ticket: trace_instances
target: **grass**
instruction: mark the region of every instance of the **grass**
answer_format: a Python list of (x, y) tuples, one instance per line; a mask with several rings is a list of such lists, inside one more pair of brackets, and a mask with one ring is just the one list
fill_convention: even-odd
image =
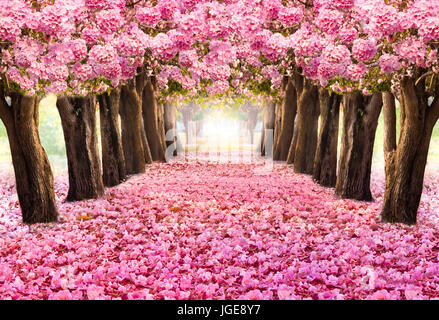
[[(374, 161), (384, 161), (384, 155), (383, 148), (384, 130), (383, 113), (381, 113), (379, 120), (379, 124), (377, 129), (374, 148)], [(433, 132), (432, 137), (430, 144), (429, 154), (428, 161), (431, 162), (439, 162), (439, 121), (435, 127)], [(399, 109), (397, 109), (397, 139), (399, 139), (400, 129), (400, 125), (399, 121), (400, 113)]]

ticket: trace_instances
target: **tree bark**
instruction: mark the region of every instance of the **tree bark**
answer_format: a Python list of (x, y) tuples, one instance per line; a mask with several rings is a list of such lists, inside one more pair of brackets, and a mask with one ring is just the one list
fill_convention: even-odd
[(182, 109), (182, 114), (183, 122), (185, 130), (186, 138), (186, 145), (189, 145), (190, 135), (190, 122), (193, 121), (194, 114), (192, 109), (190, 105)]
[(258, 121), (259, 109), (258, 111), (255, 107), (247, 112), (247, 126), (248, 132), (250, 135), (250, 145), (251, 143), (252, 147), (255, 142), (255, 130), (257, 123), (258, 125)]
[(254, 131), (257, 124), (258, 117), (259, 113), (259, 110), (252, 105), (250, 101), (248, 101), (242, 105), (241, 110), (245, 113), (246, 117), (246, 121), (243, 122), (250, 136), (250, 143), (253, 147), (254, 141)]
[(106, 93), (103, 94), (98, 97), (100, 114), (101, 137), (102, 147), (103, 180), (104, 186), (111, 187), (118, 185), (124, 181), (126, 177), (125, 159), (123, 151), (119, 122), (120, 96), (121, 91), (120, 88), (115, 88), (110, 94)]
[(151, 164), (154, 162), (152, 156), (146, 134), (143, 118), (141, 120), (141, 130), (142, 140), (144, 151), (144, 153), (146, 164)]
[(436, 96), (431, 106), (428, 105), (428, 99), (429, 95), (425, 92), (425, 79), (416, 84), (414, 79), (406, 77), (401, 82), (400, 94), (401, 98), (401, 132), (398, 144), (395, 151), (389, 155), (388, 168), (386, 171), (386, 184), (383, 207), (381, 217), (383, 222), (414, 224), (417, 222), (417, 213), (422, 193), (425, 170), (432, 133), (435, 125), (439, 117), (439, 101), (438, 94), (439, 89), (436, 89)]
[(336, 194), (344, 198), (368, 201), (373, 200), (370, 188), (370, 182), (371, 168), (374, 144), (377, 125), (382, 106), (382, 94), (377, 94), (370, 96), (365, 96), (359, 93), (354, 93), (345, 96), (343, 104), (344, 107), (342, 140), (341, 153), (339, 161), (339, 170), (336, 185)]
[(295, 144), (294, 157), (294, 169), (296, 173), (313, 174), (313, 167), (317, 144), (318, 132), (319, 107), (318, 90), (317, 86), (313, 85), (309, 80), (304, 80), (304, 84), (302, 89), (298, 91), (298, 105), (296, 138), (293, 139)]
[(334, 187), (336, 183), (337, 171), (337, 162), (339, 123), (339, 115), (341, 100), (341, 96), (334, 93), (330, 94), (328, 90), (324, 88), (319, 88), (320, 119), (320, 129), (316, 153), (314, 161), (313, 178), (316, 182), (323, 186), (330, 187)]
[[(173, 104), (169, 103), (165, 103), (164, 106), (164, 124), (166, 140), (166, 145), (167, 149), (174, 144), (175, 149), (173, 152), (173, 156), (177, 156), (177, 120), (177, 113), (176, 106)], [(171, 138), (171, 133), (169, 132), (173, 132)]]
[[(140, 69), (139, 72), (136, 76), (134, 80), (137, 93), (141, 102), (141, 106), (140, 109), (141, 115), (143, 115), (143, 91), (145, 87), (148, 83), (148, 77), (144, 71), (143, 73)], [(146, 164), (152, 164), (153, 160), (150, 148), (146, 134), (145, 125), (143, 117), (144, 116), (140, 116), (141, 122), (141, 127), (140, 125), (144, 152), (145, 160)]]
[(93, 96), (82, 97), (76, 96), (70, 97), (60, 97), (57, 101), (57, 106), (61, 119), (66, 146), (68, 164), (69, 182), (69, 188), (67, 201), (77, 201), (98, 198), (104, 194), (104, 188), (101, 170), (101, 164), (99, 155), (96, 122), (96, 98)]
[[(282, 123), (283, 111), (284, 107), (283, 102), (281, 103), (277, 103), (275, 106), (275, 118), (274, 122), (273, 141), (273, 150), (272, 156), (273, 154), (273, 160), (276, 160), (276, 155), (278, 152), (280, 138), (281, 132)], [(283, 78), (281, 86), (281, 92), (286, 94), (286, 90), (289, 79), (288, 77), (283, 77)]]
[(39, 99), (35, 96), (25, 96), (15, 93), (10, 95), (11, 101), (11, 106), (8, 105), (4, 96), (0, 96), (0, 118), (5, 125), (7, 131), (11, 152), (16, 182), (16, 188), (21, 209), (23, 222), (27, 224), (56, 222), (58, 218), (54, 188), (53, 176), (47, 155), (41, 143), (38, 131), (39, 119)]
[(281, 161), (286, 161), (287, 159), (293, 136), (295, 124), (295, 120), (297, 112), (297, 96), (293, 81), (289, 80), (286, 86), (285, 97), (283, 102), (281, 106), (281, 120), (278, 139), (277, 140), (276, 149), (274, 155), (274, 160)]
[(256, 108), (253, 108), (247, 111), (247, 128), (249, 132), (250, 136), (250, 143), (253, 147), (254, 141), (254, 131), (257, 124), (257, 123), (259, 112)]
[(145, 172), (146, 160), (145, 147), (148, 148), (148, 144), (144, 140), (142, 136), (144, 130), (142, 116), (142, 105), (140, 97), (134, 81), (131, 80), (121, 88), (121, 101), (120, 112), (122, 128), (122, 141), (125, 161), (126, 171), (127, 174), (137, 174)]
[(165, 127), (164, 118), (165, 109), (164, 104), (160, 103), (158, 105), (158, 121), (159, 135), (163, 149), (166, 150), (166, 131)]
[(273, 149), (273, 140), (271, 143), (271, 150), (266, 150), (267, 141), (266, 140), (266, 130), (270, 130), (274, 131), (275, 121), (275, 105), (274, 103), (270, 103), (266, 105), (265, 105), (263, 109), (263, 129), (261, 143), (261, 156), (272, 155)]
[(277, 152), (278, 147), (279, 145), (279, 141), (281, 128), (282, 120), (282, 104), (278, 103), (275, 106), (275, 119), (274, 123), (273, 142), (273, 159), (274, 161), (274, 156)]
[(396, 142), (396, 113), (395, 98), (393, 94), (389, 92), (383, 92), (383, 105), (384, 127), (384, 143), (383, 147), (384, 149), (385, 165), (386, 177), (389, 177), (388, 170), (390, 170), (392, 166), (393, 156), (392, 156), (397, 147)]
[(290, 147), (289, 149), (286, 163), (290, 165), (293, 164), (294, 164), (294, 157), (297, 144), (298, 132), (297, 120), (297, 115), (296, 117), (295, 124), (293, 132), (293, 135)]
[(143, 99), (142, 103), (143, 113), (143, 120), (144, 122), (146, 135), (150, 149), (153, 161), (165, 161), (165, 147), (163, 143), (163, 139), (162, 134), (159, 123), (159, 107), (155, 98), (154, 93), (154, 88), (151, 79), (148, 79), (145, 86), (143, 90)]
[(305, 78), (296, 70), (291, 78), (290, 77), (291, 81), (294, 81), (294, 86), (296, 90), (296, 100), (297, 98), (296, 107), (296, 117), (294, 121), (294, 126), (293, 135), (289, 149), (287, 157), (286, 163), (290, 165), (294, 164), (294, 157), (297, 144), (298, 134), (298, 124), (297, 126), (298, 118), (298, 107), (299, 99), (303, 91), (304, 85), (306, 84), (305, 82)]

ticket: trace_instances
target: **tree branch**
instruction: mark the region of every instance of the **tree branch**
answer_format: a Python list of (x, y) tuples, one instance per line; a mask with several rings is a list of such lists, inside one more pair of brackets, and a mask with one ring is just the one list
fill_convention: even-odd
[(138, 4), (142, 2), (144, 0), (137, 0), (139, 1), (132, 2), (128, 2), (126, 3), (126, 7), (133, 7)]
[(433, 74), (435, 74), (431, 71), (429, 72), (428, 72), (419, 77), (415, 83), (415, 86), (418, 86), (419, 82), (426, 78), (427, 77)]
[(295, 70), (293, 75), (294, 79), (294, 85), (297, 91), (297, 95), (299, 98), (302, 93), (304, 86), (304, 80), (302, 75), (296, 70)]
[(402, 79), (401, 84), (401, 97), (403, 100), (404, 107), (406, 108), (409, 118), (411, 118), (411, 115), (416, 115), (418, 112), (418, 102), (415, 85), (414, 84), (414, 80), (411, 79), (407, 77), (406, 77)]

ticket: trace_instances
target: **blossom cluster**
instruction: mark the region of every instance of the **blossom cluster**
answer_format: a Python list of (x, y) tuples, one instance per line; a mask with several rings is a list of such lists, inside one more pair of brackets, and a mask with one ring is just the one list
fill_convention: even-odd
[(0, 2), (0, 20), (5, 21), (1, 23), (0, 37), (4, 72), (25, 94), (33, 94), (37, 93), (74, 94), (84, 95), (88, 92), (98, 92), (106, 89), (110, 85), (116, 86), (119, 82), (133, 77), (137, 67), (142, 66), (146, 49), (151, 46), (151, 38), (134, 24), (129, 24), (124, 15), (125, 1), (80, 1), (76, 0), (60, 1), (43, 1), (37, 10), (31, 1), (21, 0)]
[[(106, 90), (110, 86), (114, 87), (133, 77), (139, 68), (145, 68), (157, 75), (161, 94), (213, 95), (249, 92), (257, 86), (279, 90), (279, 79), (298, 67), (306, 77), (343, 92), (358, 90), (371, 93), (376, 85), (397, 79), (402, 74), (411, 74), (415, 68), (427, 69), (435, 73), (439, 72), (438, 46), (439, 32), (439, 0), (388, 1), (380, 0), (317, 0), (310, 2), (271, 0), (186, 1), (168, 0), (129, 2), (125, 0), (109, 1), (58, 0), (52, 1), (39, 1), (38, 7), (29, 0), (12, 0), (0, 2), (0, 71), (26, 93), (84, 94)], [(279, 73), (268, 80), (261, 70), (269, 65), (277, 66)], [(168, 77), (170, 65), (180, 69), (173, 68), (172, 77)]]
[[(438, 30), (439, 20), (439, 1), (416, 0), (412, 1), (395, 1), (389, 2), (381, 0), (365, 1), (348, 1), (316, 0), (311, 8), (307, 8), (303, 20), (298, 22), (300, 26), (287, 37), (288, 48), (293, 50), (296, 65), (302, 68), (304, 75), (311, 79), (319, 81), (321, 85), (326, 86), (331, 83), (343, 92), (359, 89), (365, 92), (382, 82), (396, 79), (400, 74), (410, 74), (416, 68), (430, 69), (434, 72), (439, 72), (438, 51), (437, 40), (439, 36)], [(345, 55), (341, 60), (339, 54)], [(338, 53), (334, 52), (335, 47)]]

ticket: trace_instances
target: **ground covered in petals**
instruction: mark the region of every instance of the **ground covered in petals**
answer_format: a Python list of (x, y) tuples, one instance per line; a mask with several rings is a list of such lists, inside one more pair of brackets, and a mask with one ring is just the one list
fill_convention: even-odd
[(66, 177), (56, 178), (56, 189), (61, 217), (60, 224), (28, 227), (20, 223), (20, 214), (12, 175), (2, 174), (0, 180), (0, 299), (306, 299), (418, 299), (439, 298), (439, 179), (437, 175), (427, 174), (418, 225), (413, 227), (378, 223), (384, 184), (382, 174), (374, 173), (372, 185), (376, 203), (367, 203), (337, 199), (331, 190), (316, 185), (309, 176), (295, 174), (286, 165), (276, 164), (272, 173), (261, 174), (262, 164), (221, 164), (189, 162), (172, 164), (155, 164), (147, 168), (146, 174), (133, 177), (121, 186), (108, 190), (102, 199), (76, 203), (63, 203), (67, 188)]

